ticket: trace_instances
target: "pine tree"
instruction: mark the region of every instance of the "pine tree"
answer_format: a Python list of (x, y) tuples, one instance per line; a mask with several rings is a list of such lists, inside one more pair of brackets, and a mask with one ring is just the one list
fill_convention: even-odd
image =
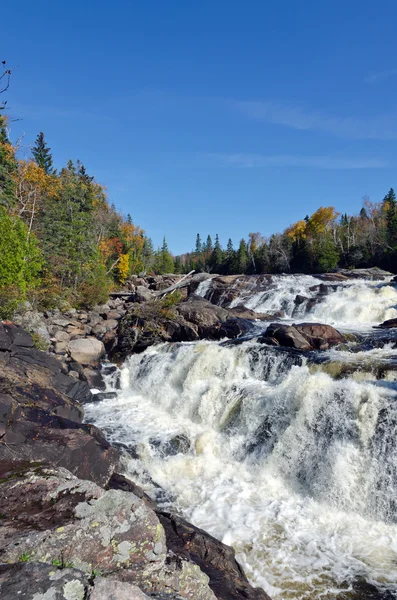
[(207, 238), (206, 242), (203, 249), (204, 250), (209, 253), (211, 253), (213, 250), (213, 246), (212, 239), (210, 235), (208, 235)]
[(40, 132), (37, 136), (35, 144), (32, 149), (32, 153), (35, 161), (38, 165), (40, 167), (44, 170), (47, 175), (52, 175), (56, 173), (55, 169), (53, 167), (53, 162), (52, 157), (51, 150), (46, 144), (44, 137), (44, 133)]
[(201, 254), (202, 250), (202, 245), (200, 235), (201, 234), (197, 233), (196, 240), (195, 251), (196, 255), (197, 255)]
[(6, 118), (0, 115), (0, 204), (8, 208), (12, 207), (16, 201), (16, 175), (18, 169), (14, 149), (8, 137), (8, 134), (6, 128)]
[(233, 274), (235, 270), (236, 262), (236, 255), (231, 238), (229, 238), (228, 241), (225, 255), (224, 268), (226, 274)]
[(156, 253), (154, 265), (154, 269), (156, 273), (160, 274), (173, 273), (174, 271), (174, 261), (168, 249), (168, 244), (164, 235), (162, 247)]
[(216, 272), (221, 273), (223, 269), (223, 252), (220, 243), (218, 234), (216, 234), (214, 248), (211, 255), (210, 261), (210, 265), (212, 272)]
[(237, 264), (238, 272), (241, 273), (245, 273), (247, 270), (248, 265), (249, 261), (249, 257), (247, 245), (245, 240), (241, 239), (237, 253)]
[(392, 187), (384, 198), (383, 203), (386, 213), (386, 231), (387, 243), (393, 248), (395, 248), (397, 244), (397, 205), (396, 196)]

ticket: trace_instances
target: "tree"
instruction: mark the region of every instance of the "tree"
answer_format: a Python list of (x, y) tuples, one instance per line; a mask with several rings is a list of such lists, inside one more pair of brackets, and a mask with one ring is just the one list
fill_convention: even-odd
[(168, 244), (164, 235), (162, 247), (157, 251), (155, 260), (154, 265), (154, 269), (156, 273), (160, 274), (173, 273), (174, 269), (174, 261), (168, 249)]
[(198, 232), (196, 238), (195, 251), (196, 255), (200, 255), (202, 251), (202, 245), (200, 235)]
[(214, 247), (211, 255), (210, 262), (211, 272), (221, 272), (223, 264), (223, 254), (222, 249), (220, 243), (218, 234), (216, 234)]
[(15, 151), (9, 139), (6, 127), (7, 123), (6, 118), (0, 115), (0, 205), (10, 208), (14, 206), (16, 201), (16, 180), (18, 169), (17, 162), (15, 156)]
[(51, 149), (47, 146), (44, 137), (44, 133), (40, 132), (37, 136), (35, 143), (32, 149), (32, 154), (37, 165), (48, 175), (52, 175), (56, 173), (55, 169), (53, 167), (53, 162), (51, 153)]
[(40, 282), (40, 274), (42, 266), (42, 256), (35, 236), (29, 236), (27, 227), (19, 217), (10, 217), (4, 207), (0, 207), (0, 318), (10, 318), (20, 302), (26, 298), (26, 294), (38, 286)]
[(248, 248), (245, 240), (241, 238), (237, 254), (237, 269), (239, 273), (246, 273), (249, 261)]
[(388, 245), (393, 249), (397, 246), (397, 207), (396, 196), (393, 188), (390, 188), (388, 194), (384, 197), (383, 202), (383, 207), (385, 212), (386, 218), (386, 240)]
[(207, 253), (211, 253), (213, 251), (213, 247), (212, 240), (210, 235), (208, 235), (207, 238), (206, 242), (203, 248), (203, 250), (207, 252)]

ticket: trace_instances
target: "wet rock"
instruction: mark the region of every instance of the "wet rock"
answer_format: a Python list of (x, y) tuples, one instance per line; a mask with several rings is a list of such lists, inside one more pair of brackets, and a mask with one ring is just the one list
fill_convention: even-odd
[(105, 349), (107, 353), (111, 353), (116, 346), (117, 346), (118, 340), (117, 331), (114, 329), (107, 331), (103, 337), (102, 338), (102, 342), (104, 345)]
[(239, 305), (229, 310), (229, 314), (232, 316), (248, 320), (271, 321), (274, 317), (274, 315), (263, 313), (258, 313), (252, 310), (247, 308), (243, 305)]
[(104, 346), (102, 342), (93, 337), (88, 338), (73, 340), (68, 344), (68, 350), (73, 360), (83, 365), (95, 365), (105, 352)]
[(290, 325), (286, 325), (277, 323), (272, 323), (258, 340), (263, 342), (267, 339), (272, 339), (282, 346), (298, 349), (303, 351), (314, 350), (325, 350), (332, 346), (345, 342), (344, 336), (330, 325), (307, 323)]
[(97, 370), (90, 368), (84, 368), (83, 373), (87, 382), (91, 389), (98, 389), (103, 391), (106, 389), (106, 385), (103, 379), (101, 372)]
[(202, 530), (192, 525), (180, 517), (166, 512), (156, 511), (165, 531), (167, 542), (167, 547), (178, 556), (182, 558), (193, 560), (210, 579), (209, 585), (218, 600), (240, 600), (244, 598), (248, 600), (269, 600), (268, 595), (261, 589), (251, 587), (241, 567), (235, 559), (235, 553), (233, 549), (223, 544)]
[(377, 327), (387, 329), (392, 328), (396, 328), (397, 326), (397, 318), (393, 318), (385, 321)]

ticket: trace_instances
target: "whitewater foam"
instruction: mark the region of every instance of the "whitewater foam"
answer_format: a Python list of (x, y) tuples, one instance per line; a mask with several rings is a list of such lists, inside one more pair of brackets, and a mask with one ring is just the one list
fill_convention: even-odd
[[(201, 341), (196, 344), (161, 345), (129, 359), (121, 371), (121, 389), (118, 398), (87, 406), (87, 415), (106, 431), (111, 440), (137, 446), (144, 467), (152, 480), (166, 492), (168, 501), (194, 523), (234, 547), (252, 583), (261, 586), (275, 599), (313, 600), (319, 598), (333, 598), (339, 591), (348, 589), (354, 579), (362, 577), (397, 593), (397, 512), (396, 508), (397, 488), (397, 395), (395, 383), (384, 386), (375, 385), (371, 378), (358, 382), (351, 379), (334, 380), (322, 370), (312, 373), (305, 358), (251, 342), (229, 347)], [(170, 451), (174, 440), (182, 437), (188, 441), (183, 451)], [(141, 481), (149, 492), (157, 493), (144, 473)], [(135, 475), (142, 470), (133, 459), (128, 466)]]

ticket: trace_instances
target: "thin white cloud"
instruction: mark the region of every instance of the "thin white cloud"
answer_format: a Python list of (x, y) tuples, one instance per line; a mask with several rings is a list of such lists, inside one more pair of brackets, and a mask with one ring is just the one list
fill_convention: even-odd
[(396, 69), (392, 69), (373, 73), (367, 76), (364, 80), (367, 83), (375, 83), (377, 82), (397, 75), (397, 67)]
[(315, 131), (353, 139), (364, 139), (393, 140), (397, 139), (397, 114), (383, 115), (365, 118), (333, 116), (318, 112), (310, 112), (298, 107), (290, 107), (279, 105), (269, 101), (231, 101), (234, 108), (252, 118), (272, 124), (278, 124), (298, 130)]
[(287, 167), (310, 168), (314, 169), (337, 170), (370, 169), (377, 169), (386, 168), (390, 166), (388, 162), (382, 159), (323, 156), (276, 155), (269, 155), (238, 153), (210, 153), (205, 156), (213, 165), (223, 167), (230, 167), (252, 169), (252, 168)]

